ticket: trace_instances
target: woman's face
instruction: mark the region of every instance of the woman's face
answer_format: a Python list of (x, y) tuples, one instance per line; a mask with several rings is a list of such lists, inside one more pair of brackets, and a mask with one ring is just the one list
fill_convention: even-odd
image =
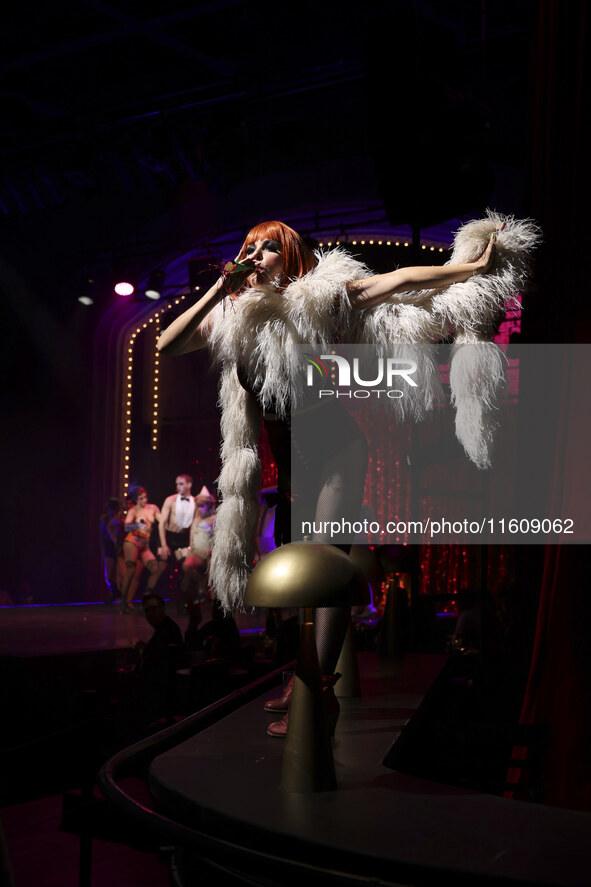
[(145, 507), (148, 501), (148, 497), (147, 493), (144, 492), (139, 495), (137, 499), (137, 504), (140, 508)]
[(249, 244), (244, 251), (243, 259), (253, 263), (255, 269), (248, 279), (249, 285), (254, 286), (269, 283), (283, 271), (284, 264), (280, 245), (277, 241), (267, 239), (255, 241)]

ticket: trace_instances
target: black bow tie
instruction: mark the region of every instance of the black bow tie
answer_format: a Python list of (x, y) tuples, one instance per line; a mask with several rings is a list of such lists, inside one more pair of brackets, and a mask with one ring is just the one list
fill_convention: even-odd
[(189, 497), (182, 497), (181, 495), (181, 501), (189, 501)]

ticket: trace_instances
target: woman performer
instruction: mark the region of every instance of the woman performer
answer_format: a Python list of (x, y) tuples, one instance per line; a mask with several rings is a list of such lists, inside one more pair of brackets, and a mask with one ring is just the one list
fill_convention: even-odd
[(123, 536), (123, 506), (119, 499), (111, 496), (107, 501), (104, 512), (99, 518), (99, 534), (104, 570), (104, 578), (106, 587), (109, 593), (108, 603), (113, 602), (120, 594), (121, 577), (119, 567), (119, 556), (122, 550)]
[(128, 613), (135, 609), (133, 605), (133, 591), (132, 582), (139, 560), (148, 569), (151, 574), (147, 584), (147, 591), (153, 590), (159, 578), (158, 561), (149, 546), (153, 523), (160, 518), (160, 511), (157, 505), (148, 503), (148, 494), (144, 487), (139, 487), (136, 492), (137, 500), (135, 505), (128, 510), (124, 527), (126, 534), (123, 544), (126, 572), (122, 583), (121, 598), (121, 609), (122, 613)]
[[(209, 580), (227, 612), (239, 607), (253, 561), (260, 469), (257, 450), (261, 413), (278, 467), (279, 502), (276, 518), (276, 544), (289, 541), (290, 457), (290, 415), (302, 405), (291, 402), (296, 376), (301, 373), (299, 344), (316, 343), (326, 348), (337, 340), (377, 344), (437, 342), (455, 332), (456, 344), (450, 378), (457, 409), (456, 431), (469, 456), (481, 467), (488, 465), (491, 427), (488, 420), (498, 386), (503, 377), (502, 360), (493, 343), (483, 344), (469, 360), (462, 350), (468, 343), (486, 341), (500, 312), (522, 289), (528, 253), (539, 238), (535, 225), (488, 213), (485, 219), (467, 224), (457, 234), (451, 262), (443, 266), (402, 268), (377, 276), (341, 249), (314, 254), (297, 233), (282, 222), (261, 223), (249, 232), (235, 262), (227, 264), (220, 279), (164, 331), (157, 346), (164, 355), (180, 355), (208, 345), (222, 367), (221, 390), (222, 471), (218, 480), (222, 501), (218, 509)], [(328, 439), (323, 440), (316, 480), (316, 524), (356, 511), (361, 503), (366, 463), (365, 439), (352, 418), (335, 404)], [(317, 609), (316, 634), (319, 661), (327, 698), (350, 616), (349, 607)], [(285, 717), (267, 729), (271, 736), (284, 736), (288, 728)], [(270, 710), (285, 710), (288, 699), (283, 698)], [(327, 538), (315, 535), (311, 542), (329, 542)]]
[(190, 532), (190, 543), (187, 555), (182, 564), (183, 576), (181, 588), (185, 602), (191, 592), (191, 588), (195, 588), (195, 593), (191, 597), (191, 602), (196, 600), (203, 602), (207, 595), (208, 581), (207, 577), (214, 534), (216, 501), (204, 484), (199, 494), (195, 497), (196, 508), (195, 515)]

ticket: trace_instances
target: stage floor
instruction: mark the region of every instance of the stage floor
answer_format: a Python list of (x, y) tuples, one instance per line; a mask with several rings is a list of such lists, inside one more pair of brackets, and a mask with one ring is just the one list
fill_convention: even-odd
[(389, 769), (381, 762), (416, 710), (443, 664), (439, 655), (408, 655), (402, 664), (391, 663), (371, 653), (359, 653), (363, 696), (341, 700), (341, 715), (333, 743), (338, 790), (316, 794), (292, 794), (280, 788), (283, 742), (266, 735), (266, 724), (273, 718), (262, 710), (264, 699), (274, 695), (272, 691), (250, 702), (206, 730), (154, 759), (151, 770), (151, 789), (170, 817), (218, 837), (230, 835), (233, 842), (279, 857), (353, 873), (377, 883), (438, 884), (442, 875), (453, 876), (463, 884), (496, 883), (587, 886), (591, 867), (591, 814), (526, 803), (438, 784)]
[[(140, 604), (136, 604), (137, 609), (130, 614), (122, 615), (117, 602), (43, 606), (39, 605), (0, 607), (0, 657), (32, 657), (84, 653), (133, 648), (137, 641), (148, 641), (153, 632), (144, 615)], [(259, 610), (252, 614), (237, 614), (235, 618), (242, 635), (260, 633), (264, 627), (266, 611)], [(187, 614), (177, 615), (176, 606), (171, 600), (167, 605), (167, 614), (176, 621), (184, 635), (189, 620)], [(202, 623), (210, 619), (210, 603), (202, 605)]]

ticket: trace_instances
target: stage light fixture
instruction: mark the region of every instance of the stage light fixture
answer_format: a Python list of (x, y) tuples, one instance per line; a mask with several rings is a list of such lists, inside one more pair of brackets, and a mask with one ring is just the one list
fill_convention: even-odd
[(125, 281), (120, 281), (115, 284), (114, 289), (115, 293), (120, 296), (125, 297), (132, 295), (136, 289), (132, 283)]
[(150, 272), (144, 294), (147, 299), (154, 300), (159, 300), (162, 296), (162, 291), (165, 275), (164, 269), (155, 269)]
[(90, 278), (85, 280), (83, 287), (82, 285), (78, 296), (78, 302), (87, 307), (94, 304), (94, 300), (92, 296), (92, 288), (94, 284), (94, 279)]

